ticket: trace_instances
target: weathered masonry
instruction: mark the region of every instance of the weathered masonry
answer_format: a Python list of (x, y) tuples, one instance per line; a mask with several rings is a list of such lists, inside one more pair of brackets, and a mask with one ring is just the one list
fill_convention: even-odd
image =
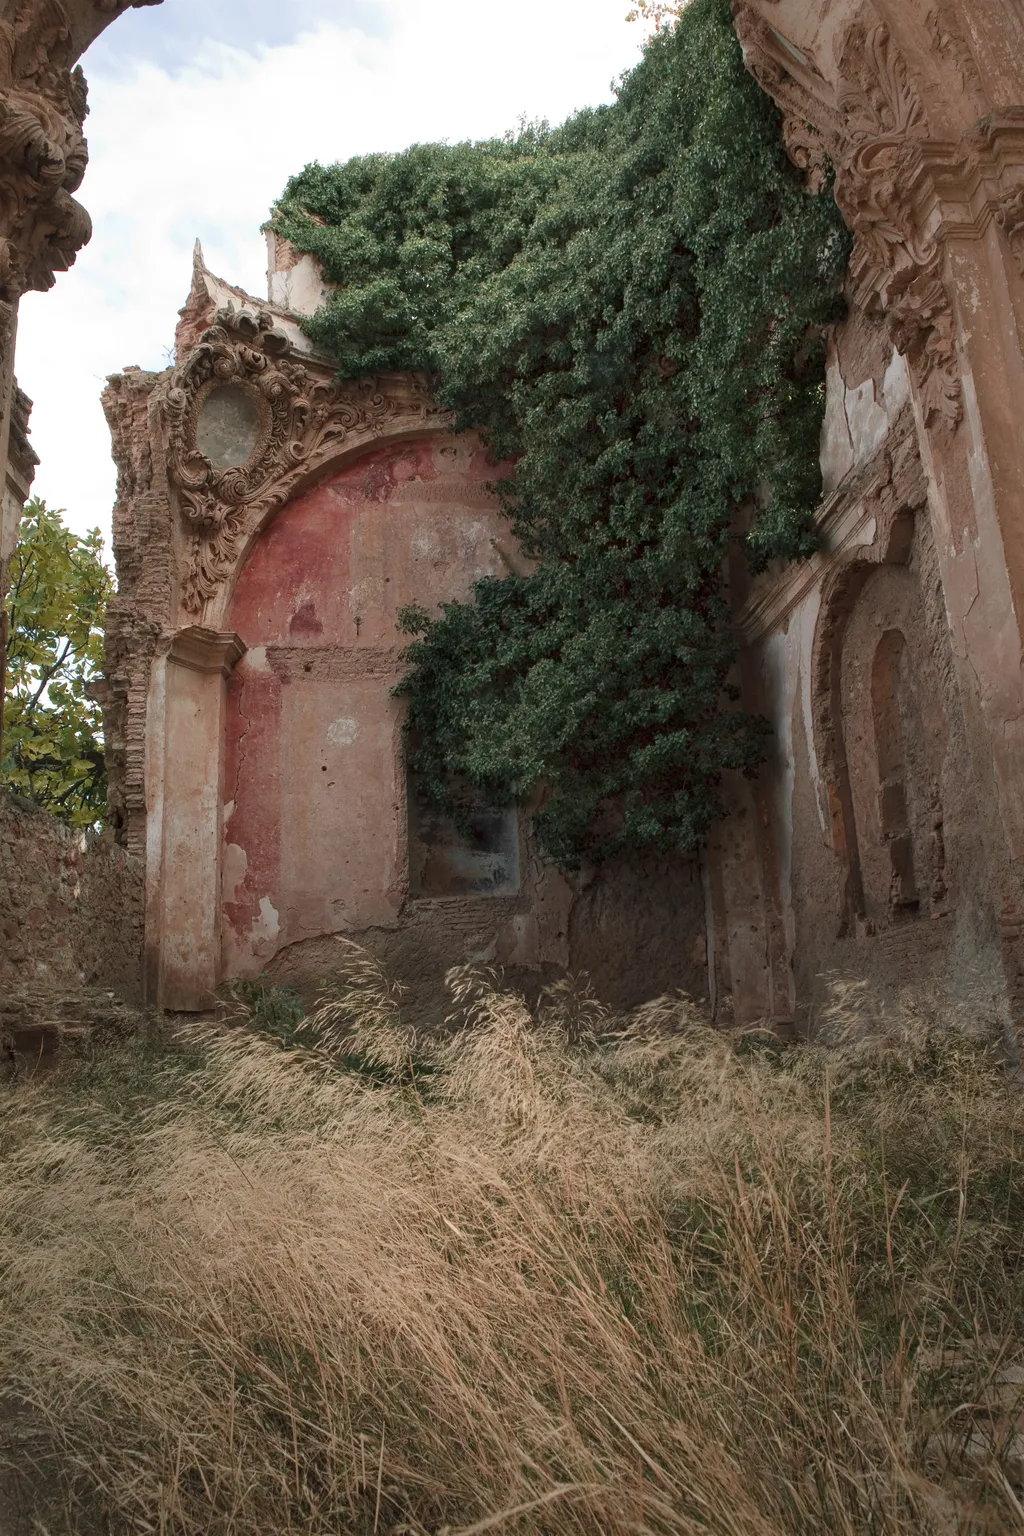
[(734, 18), (749, 68), (782, 109), (786, 147), (817, 192), (834, 166), (836, 197), (856, 237), (847, 286), (850, 315), (830, 339), (818, 556), (733, 585), (745, 701), (774, 723), (774, 758), (758, 780), (727, 785), (729, 807), (698, 868), (684, 859), (620, 865), (572, 882), (538, 859), (522, 820), (495, 810), (466, 839), (423, 811), (403, 767), (399, 707), (390, 692), (401, 671), (398, 610), (465, 596), (474, 578), (520, 558), (485, 485), (494, 472), (474, 438), (458, 438), (414, 375), (339, 384), (296, 325), (323, 297), (316, 265), (272, 240), (267, 304), (214, 279), (199, 258), (178, 334), (177, 368), (159, 377), (130, 370), (112, 382), (106, 399), (121, 475), (114, 534), (121, 589), (111, 617), (108, 716), (114, 799), (122, 839), (145, 860), (147, 986), (166, 1007), (200, 1007), (219, 980), (263, 971), (308, 982), (329, 969), (332, 934), (361, 935), (413, 979), (438, 978), (446, 965), (473, 957), (505, 964), (528, 981), (566, 967), (589, 970), (612, 999), (626, 1003), (675, 984), (708, 994), (721, 1017), (797, 1022), (812, 1012), (828, 972), (924, 984), (982, 1001), (1008, 1024), (1024, 1013), (1024, 433), (1024, 8), (1015, 0), (736, 0)]
[(357, 935), (380, 951), (421, 997), (436, 991), (448, 966), (472, 959), (500, 964), (527, 986), (571, 966), (589, 971), (609, 995), (627, 1002), (676, 983), (703, 988), (703, 902), (697, 866), (682, 857), (570, 881), (540, 859), (517, 812), (495, 808), (462, 836), (419, 801), (404, 765), (400, 704), (391, 693), (403, 672), (397, 614), (412, 601), (428, 606), (468, 595), (473, 580), (519, 559), (487, 484), (496, 473), (474, 436), (456, 437), (419, 377), (406, 374), (338, 384), (329, 360), (313, 355), (294, 318), (320, 300), (316, 269), (270, 237), (270, 303), (253, 299), (210, 275), (197, 248), (192, 289), (177, 332), (177, 367), (162, 376), (130, 371), (112, 381), (105, 399), (121, 475), (114, 534), (120, 593), (110, 613), (107, 717), (113, 808), (123, 842), (145, 859), (147, 990), (165, 1008), (201, 1008), (219, 981), (264, 972), (310, 985), (332, 970), (335, 934)]
[(755, 786), (736, 786), (733, 814), (720, 828), (708, 856), (714, 987), (729, 994), (738, 1016), (794, 1017), (813, 1003), (825, 971), (936, 985), (993, 1004), (1018, 1023), (1024, 1003), (1024, 688), (1021, 623), (1024, 618), (1024, 105), (1024, 8), (1015, 0), (737, 0), (732, 9), (748, 67), (781, 108), (788, 152), (818, 186), (832, 162), (837, 200), (856, 238), (847, 281), (850, 315), (831, 340), (823, 444), (822, 554), (810, 562), (768, 574), (735, 595), (747, 700), (770, 716), (776, 731), (774, 763)]

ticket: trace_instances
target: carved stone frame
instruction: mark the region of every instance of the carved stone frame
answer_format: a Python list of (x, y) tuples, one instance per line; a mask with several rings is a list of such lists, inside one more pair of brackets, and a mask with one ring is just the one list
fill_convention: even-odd
[[(951, 236), (980, 236), (993, 220), (1004, 231), (1015, 260), (1024, 271), (1024, 127), (1019, 107), (992, 113), (955, 141), (934, 137), (922, 99), (885, 21), (857, 20), (836, 40), (836, 83), (828, 80), (746, 0), (732, 0), (733, 16), (747, 67), (784, 113), (783, 138), (792, 161), (807, 172), (812, 189), (821, 189), (827, 163), (835, 167), (835, 198), (856, 240), (850, 263), (849, 294), (856, 307), (883, 315), (896, 349), (907, 358), (920, 402), (923, 426), (947, 434), (955, 431), (964, 414), (953, 280), (947, 253)], [(971, 52), (945, 8), (934, 6), (929, 13), (936, 50), (956, 68), (968, 95), (981, 107), (980, 86)]]
[[(295, 356), (290, 338), (277, 328), (272, 312), (245, 308), (219, 310), (215, 322), (172, 375), (162, 403), (168, 426), (168, 476), (189, 539), (181, 582), (181, 606), (192, 619), (206, 615), (236, 567), (247, 539), (304, 484), (357, 443), (448, 425), (452, 417), (432, 399), (426, 374), (409, 374), (339, 382), (326, 361)], [(225, 383), (242, 387), (258, 404), (262, 422), (257, 442), (246, 463), (218, 470), (197, 446), (198, 415), (212, 390)]]

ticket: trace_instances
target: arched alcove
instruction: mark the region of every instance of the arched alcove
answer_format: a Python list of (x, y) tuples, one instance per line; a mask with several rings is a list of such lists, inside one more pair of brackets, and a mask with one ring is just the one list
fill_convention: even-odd
[(393, 928), (409, 893), (409, 847), (401, 703), (392, 693), (404, 670), (400, 611), (414, 603), (434, 612), (442, 602), (468, 597), (474, 579), (501, 571), (500, 547), (508, 529), (487, 483), (495, 471), (475, 438), (428, 435), (378, 444), (322, 473), (317, 483), (289, 501), (251, 542), (227, 602), (225, 628), (237, 634), (248, 649), (229, 680), (224, 729), (225, 797), (221, 901), (222, 975), (258, 974), (282, 948), (336, 934)]
[(916, 574), (907, 565), (882, 563), (856, 565), (834, 589), (820, 666), (829, 691), (819, 690), (819, 746), (833, 818), (833, 844), (844, 868), (845, 931), (877, 932), (917, 917), (934, 916), (946, 910), (948, 894), (943, 831), (942, 782), (948, 734), (946, 714)]

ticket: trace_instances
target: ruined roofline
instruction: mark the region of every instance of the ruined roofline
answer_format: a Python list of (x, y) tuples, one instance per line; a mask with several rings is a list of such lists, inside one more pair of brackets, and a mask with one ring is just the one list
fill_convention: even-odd
[[(315, 306), (287, 308), (273, 298), (261, 299), (217, 276), (206, 265), (201, 242), (197, 238), (194, 248), (191, 286), (185, 304), (180, 311), (175, 333), (176, 364), (180, 365), (196, 347), (205, 331), (214, 324), (219, 311), (269, 313), (274, 319), (275, 329), (287, 337), (291, 353), (301, 355), (333, 371), (334, 364), (329, 355), (317, 349), (301, 328), (300, 320), (315, 312)], [(271, 264), (268, 268), (268, 288), (271, 293), (291, 295), (292, 288), (276, 279), (299, 271), (301, 262), (291, 261), (291, 265), (276, 267), (272, 264), (275, 256), (284, 263), (296, 254), (293, 248), (269, 235), (268, 240), (276, 240), (278, 249), (271, 256)], [(313, 292), (312, 281), (307, 273), (302, 286), (294, 285), (296, 299), (310, 298)], [(326, 286), (321, 284), (321, 291), (326, 295)]]

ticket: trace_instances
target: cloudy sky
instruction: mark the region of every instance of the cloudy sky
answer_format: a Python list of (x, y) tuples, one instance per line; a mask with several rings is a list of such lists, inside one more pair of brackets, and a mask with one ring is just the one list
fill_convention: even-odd
[(48, 295), (28, 295), (22, 304), (17, 361), (18, 380), (34, 400), (33, 443), (41, 459), (35, 489), (53, 506), (65, 507), (72, 527), (109, 526), (115, 479), (99, 397), (106, 375), (132, 363), (154, 370), (167, 366), (176, 317), (190, 283), (192, 242), (200, 237), (211, 270), (258, 295), (266, 294), (265, 244), (258, 229), (289, 175), (314, 158), (326, 162), (376, 150), (398, 150), (416, 141), (474, 139), (502, 133), (522, 116), (559, 121), (578, 106), (610, 100), (612, 79), (638, 58), (642, 30), (625, 20), (629, 0), (324, 0), (164, 0), (162, 5), (128, 12), (100, 38), (83, 60), (90, 86), (90, 166), (80, 197), (94, 218), (94, 239)]

